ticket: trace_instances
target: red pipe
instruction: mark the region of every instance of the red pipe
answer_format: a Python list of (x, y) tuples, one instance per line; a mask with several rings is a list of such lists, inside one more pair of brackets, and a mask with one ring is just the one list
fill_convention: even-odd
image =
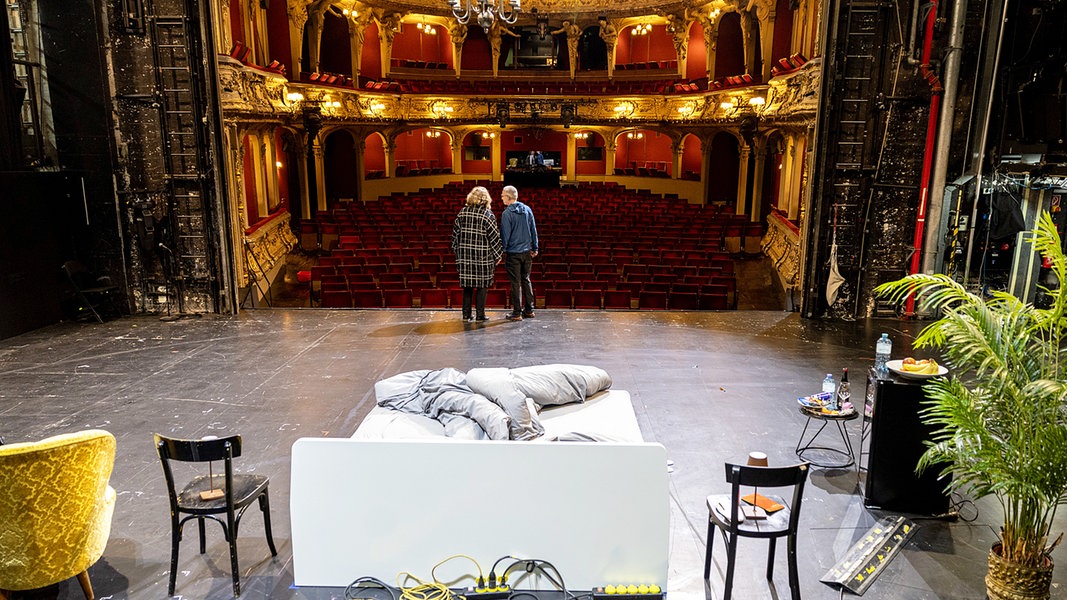
[[(909, 270), (910, 274), (918, 273), (920, 269), (926, 212), (938, 124), (940, 106), (943, 90), (940, 80), (930, 67), (930, 59), (938, 4), (938, 0), (932, 0), (927, 18), (920, 69), (923, 76), (930, 86), (932, 94), (930, 104), (923, 164), (920, 185), (920, 193), (913, 245), (913, 253)], [(906, 315), (914, 315), (915, 296), (908, 296), (905, 308)]]

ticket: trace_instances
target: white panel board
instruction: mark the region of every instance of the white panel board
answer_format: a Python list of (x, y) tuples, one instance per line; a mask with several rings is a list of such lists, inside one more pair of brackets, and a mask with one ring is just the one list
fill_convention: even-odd
[(666, 589), (669, 524), (669, 505), (665, 449), (661, 445), (565, 442), (541, 444), (522, 442), (399, 440), (366, 440), (335, 438), (302, 438), (293, 445), (290, 509), (296, 586), (345, 586), (360, 576), (373, 576), (392, 584), (400, 572), (409, 572), (428, 579), (431, 567), (453, 554), (466, 554), (476, 559), (487, 570), (494, 560), (506, 555), (547, 560), (560, 570), (569, 589), (581, 590), (614, 583), (654, 583)]

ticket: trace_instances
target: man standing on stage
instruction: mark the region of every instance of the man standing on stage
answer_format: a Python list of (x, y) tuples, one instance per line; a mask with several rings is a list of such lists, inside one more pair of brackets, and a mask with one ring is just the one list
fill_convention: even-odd
[(526, 205), (518, 201), (518, 192), (514, 186), (507, 186), (502, 189), (501, 198), (505, 206), (501, 219), (501, 235), (505, 256), (505, 264), (511, 287), (511, 295), (513, 310), (507, 320), (520, 321), (524, 318), (533, 318), (535, 297), (530, 276), (532, 260), (538, 253), (538, 237), (533, 211)]

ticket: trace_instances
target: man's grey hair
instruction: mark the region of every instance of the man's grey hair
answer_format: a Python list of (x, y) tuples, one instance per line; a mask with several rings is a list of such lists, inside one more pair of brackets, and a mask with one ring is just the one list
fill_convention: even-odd
[(502, 190), (501, 194), (502, 198), (509, 198), (514, 200), (518, 200), (518, 192), (516, 187), (512, 186), (505, 186)]

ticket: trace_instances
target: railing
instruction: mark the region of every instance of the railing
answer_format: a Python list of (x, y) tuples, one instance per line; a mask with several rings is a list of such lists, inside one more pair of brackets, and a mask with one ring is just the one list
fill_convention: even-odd
[(774, 266), (787, 293), (792, 300), (800, 289), (800, 257), (801, 253), (799, 228), (778, 211), (773, 211), (768, 217), (768, 228), (761, 244), (763, 252), (773, 261)]

